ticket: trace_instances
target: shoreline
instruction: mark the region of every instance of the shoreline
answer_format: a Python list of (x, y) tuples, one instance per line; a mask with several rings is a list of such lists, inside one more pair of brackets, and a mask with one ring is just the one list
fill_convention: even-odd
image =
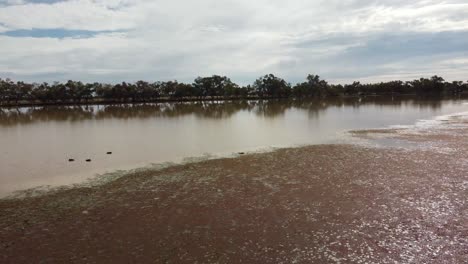
[[(75, 183), (60, 185), (44, 185), (21, 190), (17, 190), (0, 195), (0, 201), (5, 200), (13, 200), (33, 198), (81, 188), (93, 188), (108, 184), (115, 180), (125, 177), (141, 173), (155, 173), (159, 171), (173, 167), (182, 166), (215, 160), (226, 159), (233, 159), (248, 155), (253, 155), (274, 152), (283, 149), (291, 149), (312, 146), (307, 144), (298, 144), (300, 145), (284, 146), (279, 146), (261, 147), (249, 149), (242, 152), (227, 152), (201, 155), (199, 156), (183, 157), (173, 160), (159, 162), (136, 166), (131, 165), (110, 171), (104, 170), (99, 172), (95, 171), (92, 176)], [(323, 144), (313, 144), (316, 145), (325, 145)]]
[(12, 103), (8, 104), (4, 103), (0, 103), (0, 108), (11, 108), (34, 107), (57, 106), (74, 106), (113, 105), (132, 105), (147, 104), (170, 103), (210, 102), (218, 102), (241, 101), (264, 100), (314, 100), (318, 101), (323, 100), (329, 100), (361, 98), (377, 98), (386, 96), (390, 96), (398, 98), (406, 98), (404, 97), (425, 99), (430, 98), (467, 98), (468, 93), (463, 93), (455, 95), (437, 94), (424, 94), (420, 95), (413, 93), (404, 94), (396, 93), (393, 94), (384, 93), (380, 94), (347, 95), (322, 97), (262, 97), (258, 96), (240, 97), (230, 97), (208, 98), (165, 98), (154, 100), (143, 100), (127, 101), (117, 100), (97, 99), (88, 101), (74, 102), (31, 102), (27, 101), (19, 103)]
[(154, 171), (140, 171), (99, 186), (75, 188), (24, 199), (0, 200), (0, 245), (5, 252), (1, 257), (4, 263), (22, 263), (39, 261), (98, 262), (175, 262), (179, 263), (208, 262), (297, 262), (430, 262), (459, 263), (467, 258), (468, 238), (467, 229), (468, 209), (465, 197), (468, 191), (468, 161), (464, 156), (468, 150), (468, 130), (466, 121), (452, 118), (424, 131), (412, 128), (387, 131), (382, 134), (375, 130), (362, 131), (357, 136), (371, 141), (383, 137), (392, 140), (405, 140), (415, 144), (415, 148), (373, 147), (361, 145), (328, 144), (279, 149), (272, 152), (248, 154), (233, 158), (224, 158), (177, 165)]

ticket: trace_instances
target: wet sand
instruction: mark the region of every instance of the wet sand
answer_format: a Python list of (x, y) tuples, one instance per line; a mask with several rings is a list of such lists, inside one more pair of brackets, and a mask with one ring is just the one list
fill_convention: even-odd
[[(353, 135), (360, 144), (338, 145), (319, 145), (300, 148), (283, 149), (270, 153), (250, 154), (235, 158), (228, 158), (175, 166), (157, 171), (138, 172), (101, 186), (59, 191), (37, 197), (0, 201), (0, 263), (288, 263), (464, 263), (468, 258), (468, 129), (461, 123), (452, 122), (460, 125), (420, 131), (399, 129), (383, 132), (375, 131), (362, 131)], [(378, 146), (381, 138), (409, 143), (407, 147)]]

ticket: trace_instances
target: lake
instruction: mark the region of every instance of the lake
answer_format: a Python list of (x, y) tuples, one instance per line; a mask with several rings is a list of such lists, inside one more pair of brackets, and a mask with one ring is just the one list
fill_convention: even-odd
[(234, 153), (269, 149), (273, 147), (282, 147), (315, 144), (343, 142), (350, 139), (344, 135), (347, 130), (388, 127), (394, 125), (410, 125), (421, 119), (430, 119), (436, 116), (468, 111), (467, 99), (425, 99), (406, 97), (395, 98), (383, 97), (367, 97), (323, 100), (283, 100), (163, 103), (130, 105), (54, 106), (42, 107), (0, 108), (0, 197), (15, 191), (44, 185), (57, 186), (81, 182), (97, 174), (130, 169), (171, 161), (178, 162), (186, 158), (212, 155), (225, 156)]

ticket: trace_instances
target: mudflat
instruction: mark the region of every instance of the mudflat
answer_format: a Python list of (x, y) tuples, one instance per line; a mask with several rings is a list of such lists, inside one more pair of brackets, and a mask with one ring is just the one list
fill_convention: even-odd
[[(362, 131), (353, 134), (359, 144), (339, 145), (318, 145), (299, 148), (283, 149), (268, 153), (247, 154), (236, 158), (227, 158), (174, 166), (159, 170), (140, 171), (100, 186), (76, 188), (20, 199), (5, 199), (0, 201), (0, 263), (285, 263), (462, 263), (468, 259), (468, 129), (465, 122), (451, 120), (445, 125), (423, 130), (395, 129), (388, 131)], [(386, 144), (378, 145), (384, 137)]]

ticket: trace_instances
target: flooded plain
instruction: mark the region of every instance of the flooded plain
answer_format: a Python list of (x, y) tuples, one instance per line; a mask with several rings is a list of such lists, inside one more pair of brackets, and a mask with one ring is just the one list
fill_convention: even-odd
[(312, 144), (345, 143), (350, 139), (345, 132), (351, 130), (379, 128), (400, 125), (411, 125), (420, 120), (431, 119), (437, 116), (468, 111), (468, 101), (464, 99), (435, 99), (366, 97), (326, 100), (287, 100), (167, 103), (131, 105), (108, 105), (7, 108), (0, 109), (0, 197), (15, 191), (45, 185), (56, 186), (81, 182), (98, 174), (142, 167), (165, 162), (178, 162), (191, 157), (225, 156), (234, 153)]

